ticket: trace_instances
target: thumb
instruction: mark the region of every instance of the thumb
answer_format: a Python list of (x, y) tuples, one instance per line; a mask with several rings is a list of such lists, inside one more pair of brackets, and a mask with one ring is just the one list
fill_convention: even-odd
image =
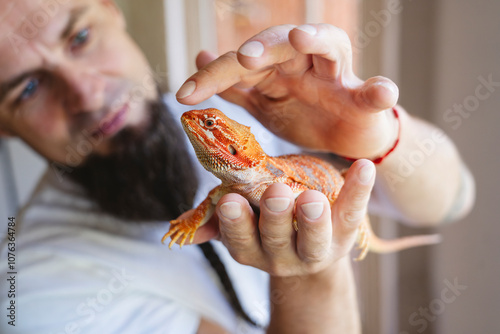
[(375, 180), (375, 167), (371, 161), (364, 159), (360, 159), (353, 163), (346, 176), (345, 183), (341, 190), (337, 199), (333, 205), (334, 237), (338, 245), (345, 245), (355, 240), (357, 230), (363, 221), (365, 217), (370, 196)]
[(397, 86), (394, 82), (387, 78), (379, 76), (368, 78), (360, 88), (359, 99), (359, 104), (364, 107), (374, 112), (379, 112), (379, 111), (391, 108), (397, 103), (399, 96), (399, 90)]

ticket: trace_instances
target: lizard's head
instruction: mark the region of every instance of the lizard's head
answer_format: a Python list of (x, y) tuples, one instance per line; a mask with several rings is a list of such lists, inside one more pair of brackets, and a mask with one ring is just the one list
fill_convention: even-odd
[(205, 168), (217, 176), (217, 172), (229, 170), (235, 171), (254, 167), (264, 159), (265, 155), (261, 147), (255, 139), (248, 126), (245, 126), (229, 118), (217, 109), (212, 108), (203, 110), (192, 110), (184, 113), (181, 118), (184, 129), (188, 136), (196, 152), (198, 159)]

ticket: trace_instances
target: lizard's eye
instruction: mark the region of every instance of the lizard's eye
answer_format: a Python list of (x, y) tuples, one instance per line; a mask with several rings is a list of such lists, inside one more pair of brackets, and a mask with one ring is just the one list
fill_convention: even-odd
[(214, 127), (215, 127), (216, 121), (215, 123), (215, 119), (211, 118), (207, 118), (204, 123), (204, 124), (206, 128), (210, 129)]

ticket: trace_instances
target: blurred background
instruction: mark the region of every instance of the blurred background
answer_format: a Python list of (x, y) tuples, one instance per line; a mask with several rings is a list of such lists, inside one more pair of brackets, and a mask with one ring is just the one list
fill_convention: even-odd
[[(164, 89), (174, 91), (195, 71), (194, 59), (199, 50), (206, 49), (220, 54), (235, 49), (248, 38), (271, 25), (286, 23), (326, 22), (339, 26), (349, 33), (353, 46), (356, 73), (362, 78), (378, 75), (388, 76), (400, 86), (400, 103), (413, 114), (438, 124), (456, 143), (463, 157), (475, 176), (477, 185), (477, 200), (473, 212), (463, 220), (434, 230), (409, 228), (395, 222), (374, 218), (377, 232), (385, 237), (438, 231), (445, 239), (439, 246), (409, 250), (396, 255), (371, 256), (355, 267), (359, 283), (359, 294), (364, 329), (362, 333), (499, 333), (500, 297), (500, 226), (497, 194), (500, 188), (500, 160), (498, 156), (500, 115), (497, 111), (500, 103), (500, 0), (364, 0), (141, 0), (117, 0), (127, 19), (129, 31), (146, 53)], [(26, 201), (47, 164), (16, 139), (2, 139), (0, 143), (0, 217), (15, 215), (18, 208)]]

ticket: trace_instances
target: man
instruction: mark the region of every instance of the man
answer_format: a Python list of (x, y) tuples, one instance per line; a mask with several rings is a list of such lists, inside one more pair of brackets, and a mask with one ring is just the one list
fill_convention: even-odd
[[(360, 221), (364, 216), (377, 171), (377, 186), (371, 200), (374, 209), (415, 225), (433, 225), (465, 215), (474, 201), (473, 181), (452, 143), (433, 126), (410, 117), (399, 105), (392, 110), (398, 96), (397, 86), (382, 76), (363, 81), (352, 74), (350, 45), (344, 32), (328, 25), (280, 26), (263, 31), (242, 45), (238, 51), (217, 58), (203, 51), (196, 61), (201, 70), (188, 79), (176, 95), (179, 102), (193, 106), (216, 94), (241, 106), (277, 135), (304, 147), (353, 158), (367, 158), (381, 163), (361, 159), (352, 164), (346, 177), (346, 183), (336, 203), (331, 208), (324, 195), (311, 190), (300, 195), (296, 201), (299, 231), (295, 234), (291, 222), (295, 200), (289, 187), (272, 185), (263, 196), (258, 218), (243, 197), (229, 193), (217, 203), (217, 218), (197, 231), (195, 244), (217, 237), (225, 246), (215, 243), (243, 309), (232, 308), (214, 271), (196, 246), (170, 251), (158, 241), (168, 228), (166, 223), (192, 205), (196, 171), (184, 150), (176, 119), (170, 116), (155, 86), (151, 84), (151, 68), (126, 32), (124, 19), (112, 0), (78, 0), (61, 3), (53, 17), (26, 37), (22, 27), (42, 9), (37, 0), (0, 1), (0, 33), (0, 129), (4, 135), (19, 137), (50, 162), (51, 168), (17, 222), (18, 296), (1, 302), (3, 307), (17, 306), (15, 327), (3, 320), (1, 327), (6, 333), (201, 333), (262, 332), (265, 325), (268, 333), (358, 333), (360, 329), (349, 255)], [(401, 176), (401, 159), (420, 149), (419, 143), (432, 140), (436, 148), (410, 173)], [(83, 142), (92, 144), (79, 158), (68, 154), (68, 148), (80, 148)], [(166, 99), (173, 113), (176, 104)], [(207, 106), (223, 103), (212, 99)], [(2, 254), (6, 254), (7, 242), (2, 245)], [(141, 86), (143, 94), (133, 94)], [(231, 116), (241, 116), (238, 109)]]

